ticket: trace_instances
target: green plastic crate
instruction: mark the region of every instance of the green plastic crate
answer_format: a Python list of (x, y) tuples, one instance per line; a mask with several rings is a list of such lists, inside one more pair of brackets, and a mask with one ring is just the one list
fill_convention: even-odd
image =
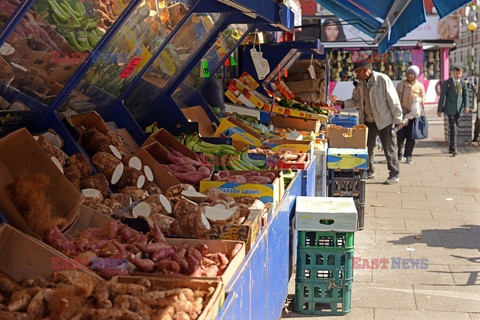
[(327, 249), (319, 249), (305, 248), (297, 247), (297, 260), (296, 279), (303, 281), (315, 281), (329, 279), (348, 281), (353, 279), (353, 272), (352, 259), (354, 255), (354, 250), (343, 250), (343, 251)]
[(298, 248), (339, 248), (343, 250), (349, 250), (354, 248), (354, 232), (333, 232), (311, 231), (298, 231)]
[(294, 307), (296, 312), (302, 314), (333, 315), (343, 315), (350, 312), (351, 305), (352, 281), (335, 281), (331, 279), (326, 279), (315, 282), (308, 282), (296, 281), (295, 298), (295, 302)]

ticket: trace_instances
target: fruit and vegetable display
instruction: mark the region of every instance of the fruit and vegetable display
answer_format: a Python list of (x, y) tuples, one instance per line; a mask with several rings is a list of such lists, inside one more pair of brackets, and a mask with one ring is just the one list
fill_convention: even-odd
[(264, 124), (260, 122), (257, 118), (257, 117), (246, 115), (242, 115), (236, 112), (233, 112), (232, 115), (234, 118), (240, 121), (246, 125), (250, 127), (256, 131), (260, 134), (265, 136), (267, 138), (270, 134), (270, 129)]
[[(241, 243), (234, 247), (231, 252), (212, 252), (207, 244), (200, 242), (196, 245), (192, 245), (187, 241), (177, 245), (170, 245), (157, 225), (149, 232), (145, 234), (136, 231), (122, 224), (117, 219), (100, 227), (89, 228), (70, 237), (65, 236), (53, 225), (45, 237), (46, 243), (81, 264), (95, 271), (103, 278), (110, 279), (115, 276), (122, 276), (129, 275), (134, 272), (141, 272), (159, 274), (170, 276), (178, 276), (213, 277), (222, 275), (229, 263), (242, 247)], [(116, 263), (115, 267), (103, 265), (112, 262)]]
[(296, 109), (300, 110), (317, 114), (327, 115), (329, 114), (328, 110), (324, 109), (320, 105), (316, 104), (311, 104), (301, 103), (291, 99), (281, 99), (278, 103), (279, 105), (287, 108)]
[[(233, 146), (226, 144), (214, 144), (202, 141), (198, 134), (194, 133), (195, 134), (184, 134), (178, 138), (186, 147), (193, 151), (201, 154), (202, 163), (206, 164), (217, 170), (260, 170), (264, 163), (263, 161), (254, 160), (248, 157), (248, 149), (237, 151)], [(205, 177), (199, 180), (207, 178)]]
[(5, 274), (0, 273), (0, 318), (37, 320), (44, 319), (93, 319), (97, 320), (118, 319), (197, 319), (208, 302), (217, 290), (218, 282), (207, 282), (200, 284), (176, 284), (172, 282), (143, 277), (120, 278), (116, 281), (104, 281), (78, 270), (54, 271), (50, 280), (40, 276), (23, 279), (17, 283)]

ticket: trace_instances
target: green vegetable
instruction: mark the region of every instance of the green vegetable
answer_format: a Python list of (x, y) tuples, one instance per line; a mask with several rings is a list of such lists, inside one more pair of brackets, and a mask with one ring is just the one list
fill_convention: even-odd
[(63, 8), (67, 10), (70, 14), (70, 15), (79, 19), (80, 19), (86, 16), (85, 15), (74, 10), (68, 2), (64, 0), (61, 4)]
[(65, 22), (69, 21), (69, 15), (53, 0), (48, 0), (48, 2), (50, 6), (54, 16), (59, 20), (63, 22)]
[(65, 37), (66, 39), (73, 48), (79, 52), (90, 51), (89, 49), (84, 47), (78, 43), (74, 33), (75, 32), (71, 31), (67, 33), (66, 33)]

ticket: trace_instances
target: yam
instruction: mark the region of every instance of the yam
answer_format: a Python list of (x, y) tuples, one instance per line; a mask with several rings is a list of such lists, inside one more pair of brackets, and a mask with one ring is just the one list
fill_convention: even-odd
[(135, 218), (142, 217), (146, 218), (157, 211), (156, 206), (156, 205), (145, 202), (139, 202), (132, 210), (132, 216)]
[(118, 190), (121, 193), (123, 193), (129, 196), (136, 202), (140, 201), (148, 197), (149, 196), (147, 191), (135, 187), (129, 186), (125, 187), (125, 188)]
[(143, 167), (143, 171), (146, 177), (147, 181), (152, 182), (154, 181), (154, 177), (153, 172), (149, 166), (145, 165)]
[(115, 200), (109, 199), (105, 199), (103, 202), (103, 204), (109, 207), (113, 213), (115, 213), (125, 208), (121, 203)]
[(156, 206), (156, 208), (155, 212), (159, 214), (170, 216), (171, 216), (173, 211), (172, 206), (170, 202), (167, 198), (167, 197), (161, 194), (153, 194), (146, 199), (145, 202), (152, 204)]
[(126, 151), (125, 145), (120, 134), (113, 130), (109, 130), (107, 134), (108, 138), (109, 138), (112, 145), (115, 146), (120, 153), (125, 153)]
[(162, 191), (158, 185), (154, 182), (152, 181), (148, 181), (148, 177), (142, 188), (143, 189), (147, 191), (150, 195), (162, 193)]
[(119, 150), (113, 145), (109, 144), (111, 145), (105, 146), (100, 150), (99, 151), (105, 152), (111, 154), (117, 158), (117, 159), (122, 160), (123, 157)]
[(85, 188), (87, 189), (82, 189), (81, 191), (84, 197), (88, 200), (97, 202), (101, 202), (103, 201), (103, 197), (100, 191), (96, 189), (90, 188)]
[(141, 171), (131, 167), (125, 167), (122, 175), (116, 185), (119, 188), (123, 188), (128, 186), (132, 186), (138, 188), (142, 188), (145, 182), (145, 177)]
[(101, 172), (105, 174), (109, 180), (112, 185), (116, 184), (120, 179), (122, 175), (124, 170), (124, 166), (122, 162), (114, 156), (108, 153), (104, 152), (98, 152), (93, 156), (92, 160), (95, 165), (99, 170)]
[(77, 153), (72, 155), (65, 160), (65, 164), (64, 169), (66, 173), (68, 167), (69, 169), (68, 171), (77, 171), (80, 176), (80, 179), (86, 178), (92, 174), (92, 168), (89, 161), (84, 155), (80, 153)]
[(126, 155), (122, 160), (125, 166), (133, 168), (138, 170), (142, 170), (142, 163), (140, 159), (136, 156), (133, 154), (129, 154), (131, 155)]
[(83, 205), (95, 210), (100, 213), (110, 216), (114, 213), (113, 208), (110, 207), (103, 203), (91, 200), (85, 200), (83, 203)]
[(182, 197), (176, 203), (172, 213), (174, 217), (178, 218), (186, 216), (200, 212), (200, 208), (198, 204), (183, 197)]
[(157, 213), (155, 213), (149, 217), (149, 220), (151, 220), (151, 226), (149, 221), (149, 224), (151, 228), (154, 224), (158, 225), (163, 234), (165, 234), (169, 235), (170, 233), (170, 226), (173, 221), (175, 221), (175, 218), (165, 215)]
[(5, 61), (1, 55), (0, 56), (0, 78), (2, 81), (3, 82), (8, 84), (9, 83), (15, 78), (14, 72), (12, 67), (6, 60)]
[(81, 189), (85, 189), (89, 188), (98, 190), (102, 193), (100, 194), (104, 197), (107, 197), (109, 192), (109, 185), (108, 181), (106, 177), (103, 173), (99, 173), (99, 174), (94, 175), (84, 178), (80, 181), (80, 187)]
[(171, 235), (186, 237), (205, 238), (211, 228), (210, 224), (204, 214), (199, 212), (195, 212), (181, 217), (172, 222), (170, 226)]
[(165, 195), (174, 206), (178, 200), (182, 197), (181, 195), (182, 191), (189, 189), (194, 190), (196, 189), (191, 185), (189, 184), (180, 183), (182, 184), (175, 185), (171, 187), (166, 191)]
[(39, 145), (50, 158), (54, 157), (59, 161), (63, 168), (66, 162), (66, 156), (64, 152), (52, 144), (42, 136), (41, 135), (39, 136), (35, 136), (36, 141)]
[(109, 199), (120, 203), (124, 208), (130, 206), (132, 203), (132, 197), (127, 194), (123, 193), (112, 193), (111, 195), (110, 193)]
[(189, 200), (199, 203), (208, 199), (208, 196), (204, 194), (191, 189), (188, 189), (181, 192), (181, 195)]
[(104, 148), (111, 144), (110, 138), (96, 129), (92, 128), (83, 133), (80, 139), (80, 144), (90, 156), (94, 155)]
[(69, 181), (76, 189), (80, 190), (81, 180), (81, 176), (79, 172), (73, 168), (69, 168), (65, 167), (64, 170), (64, 175)]
[(14, 291), (18, 289), (18, 287), (16, 283), (6, 275), (2, 273), (0, 273), (0, 292), (2, 292), (6, 294), (7, 295), (11, 295)]

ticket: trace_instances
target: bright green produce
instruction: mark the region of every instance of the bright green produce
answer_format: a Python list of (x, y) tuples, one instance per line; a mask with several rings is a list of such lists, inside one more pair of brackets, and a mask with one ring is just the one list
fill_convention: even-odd
[(286, 188), (292, 180), (295, 176), (295, 172), (290, 169), (286, 170), (283, 170), (283, 174), (284, 184)]

